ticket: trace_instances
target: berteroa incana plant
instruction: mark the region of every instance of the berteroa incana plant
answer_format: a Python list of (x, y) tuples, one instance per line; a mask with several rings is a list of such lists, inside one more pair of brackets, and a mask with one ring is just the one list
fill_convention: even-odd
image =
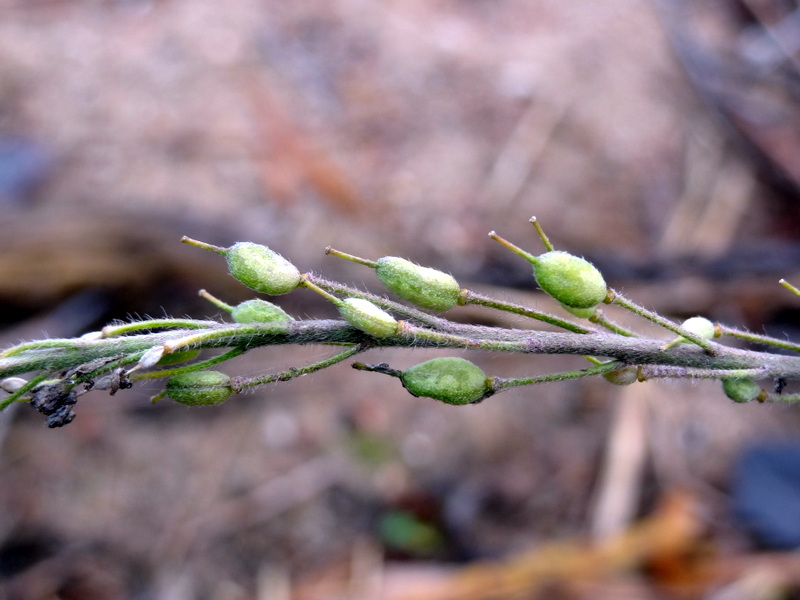
[[(490, 237), (531, 263), (537, 286), (555, 301), (554, 309), (567, 311), (564, 317), (462, 288), (451, 275), (392, 256), (369, 261), (328, 247), (326, 253), (372, 268), (383, 286), (400, 301), (300, 271), (292, 263), (267, 246), (242, 241), (226, 249), (185, 237), (182, 242), (223, 255), (232, 276), (249, 288), (264, 295), (282, 295), (303, 288), (320, 294), (335, 305), (342, 319), (296, 319), (270, 301), (258, 297), (232, 307), (202, 289), (199, 294), (230, 315), (231, 322), (166, 318), (117, 323), (73, 339), (46, 339), (22, 343), (0, 353), (0, 410), (16, 402), (27, 402), (46, 417), (47, 427), (60, 427), (73, 421), (78, 397), (93, 390), (113, 394), (148, 379), (166, 379), (165, 389), (151, 400), (166, 398), (191, 406), (219, 404), (244, 391), (273, 382), (283, 382), (336, 365), (361, 353), (387, 347), (448, 349), (460, 355), (438, 357), (401, 370), (384, 363), (353, 362), (354, 369), (395, 377), (414, 396), (427, 397), (452, 405), (477, 404), (508, 388), (600, 375), (612, 384), (627, 385), (658, 378), (720, 379), (722, 392), (734, 402), (800, 402), (800, 395), (782, 393), (787, 381), (800, 378), (800, 355), (741, 349), (717, 342), (722, 337), (739, 338), (766, 348), (800, 352), (800, 344), (742, 331), (696, 316), (680, 324), (646, 309), (607, 286), (601, 272), (587, 260), (554, 248), (535, 218), (530, 219), (546, 251), (535, 256), (491, 232)], [(567, 354), (584, 356), (588, 363), (585, 368), (542, 375), (506, 378), (489, 375), (462, 355), (471, 349), (528, 354)], [(264, 376), (230, 375), (215, 369), (223, 362), (261, 347), (290, 344), (332, 347), (328, 358)], [(438, 314), (467, 304), (512, 313), (547, 327), (509, 328), (458, 323)], [(601, 306), (615, 305), (674, 334), (669, 340), (655, 339), (624, 327), (607, 317)], [(800, 290), (781, 279), (782, 285), (800, 297)]]

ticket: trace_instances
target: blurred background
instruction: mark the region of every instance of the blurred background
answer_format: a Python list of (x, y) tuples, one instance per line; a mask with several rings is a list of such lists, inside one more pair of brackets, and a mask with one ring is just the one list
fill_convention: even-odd
[[(678, 319), (698, 314), (756, 331), (797, 339), (800, 302), (776, 284), (780, 276), (800, 284), (800, 10), (795, 2), (776, 0), (531, 1), (203, 0), (0, 0), (0, 342), (78, 335), (113, 320), (144, 316), (219, 316), (196, 295), (201, 287), (234, 304), (250, 294), (228, 276), (220, 257), (178, 243), (182, 234), (225, 246), (242, 239), (268, 244), (306, 270), (378, 290), (373, 272), (323, 254), (326, 245), (369, 258), (398, 255), (454, 273), (462, 285), (555, 311), (535, 290), (527, 264), (487, 239), (489, 229), (537, 253), (540, 246), (527, 219), (536, 214), (556, 246), (593, 259), (612, 284), (645, 305)], [(410, 396), (394, 381), (341, 366), (204, 410), (147, 402), (157, 387), (83, 396), (73, 424), (54, 431), (27, 405), (0, 415), (0, 599), (197, 599), (220, 600), (603, 598), (800, 598), (800, 453), (795, 446), (800, 420), (793, 406), (738, 406), (725, 399), (716, 383), (651, 383), (621, 388), (584, 380), (507, 392), (480, 405), (458, 409)], [(323, 357), (325, 348), (279, 348), (250, 353), (229, 366), (232, 375), (273, 372)], [(470, 355), (490, 374), (509, 376), (576, 368), (578, 359)], [(331, 308), (308, 292), (278, 299), (296, 317), (333, 315)], [(422, 351), (373, 352), (364, 359), (405, 368), (429, 356)], [(527, 324), (481, 311), (453, 310), (452, 319), (513, 326)]]

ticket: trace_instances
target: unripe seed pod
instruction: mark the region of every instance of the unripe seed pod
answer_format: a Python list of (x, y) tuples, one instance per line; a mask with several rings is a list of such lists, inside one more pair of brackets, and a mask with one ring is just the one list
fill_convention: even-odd
[(299, 285), (301, 277), (298, 269), (279, 254), (265, 246), (249, 242), (239, 242), (224, 251), (230, 273), (235, 278), (251, 289), (269, 295), (279, 295), (286, 294), (292, 291)]
[(752, 379), (744, 378), (731, 378), (722, 380), (723, 390), (727, 397), (737, 403), (746, 403), (760, 398), (764, 392)]
[(457, 357), (440, 357), (413, 366), (401, 373), (400, 378), (405, 388), (414, 396), (429, 397), (453, 405), (462, 405), (478, 402), (492, 393), (486, 374), (477, 366), (468, 360)]
[(207, 370), (177, 374), (166, 383), (166, 394), (175, 401), (183, 404), (195, 406), (220, 404), (229, 398), (233, 391), (230, 385), (232, 379), (227, 375), (219, 371)]
[(423, 308), (438, 311), (445, 311), (457, 305), (461, 289), (457, 281), (450, 275), (441, 271), (427, 267), (423, 267), (405, 259), (397, 257), (383, 257), (376, 261), (375, 268), (377, 276), (386, 287), (398, 296)]
[(190, 349), (188, 350), (178, 351), (170, 353), (164, 353), (155, 365), (159, 366), (167, 366), (189, 361), (197, 357), (200, 353), (200, 349)]
[(542, 290), (567, 308), (587, 309), (595, 306), (603, 301), (607, 295), (607, 287), (601, 272), (589, 262), (584, 259), (562, 251), (550, 251), (532, 259), (534, 275), (538, 284)]
[(260, 299), (252, 299), (241, 303), (232, 309), (231, 314), (234, 321), (238, 323), (264, 323), (271, 322), (292, 321), (295, 319), (278, 306), (270, 302)]
[(561, 304), (561, 307), (568, 312), (576, 317), (588, 319), (596, 315), (597, 311), (596, 305), (589, 308), (576, 308)]
[(398, 321), (388, 313), (384, 311), (368, 300), (359, 298), (347, 298), (338, 303), (337, 307), (343, 318), (356, 328), (374, 337), (389, 337), (397, 333)]

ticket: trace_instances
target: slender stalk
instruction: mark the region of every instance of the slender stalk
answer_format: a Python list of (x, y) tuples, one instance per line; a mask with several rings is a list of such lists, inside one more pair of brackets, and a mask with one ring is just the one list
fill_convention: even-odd
[(359, 345), (354, 345), (342, 351), (323, 360), (300, 367), (294, 367), (278, 373), (262, 376), (249, 378), (241, 377), (236, 377), (232, 386), (237, 392), (246, 389), (277, 381), (285, 381), (318, 371), (336, 364), (345, 360), (358, 353), (363, 351), (365, 348)]
[(503, 301), (492, 298), (470, 290), (462, 290), (463, 305), (471, 304), (483, 306), (523, 316), (553, 325), (562, 329), (576, 333), (594, 333), (598, 331), (593, 328), (588, 328), (575, 322), (564, 319), (552, 314), (540, 311), (521, 305)]
[(800, 352), (800, 344), (796, 344), (785, 340), (781, 340), (773, 337), (751, 333), (719, 324), (715, 325), (721, 336), (725, 336), (732, 337), (755, 343), (793, 351)]
[(145, 380), (171, 377), (179, 374), (204, 370), (221, 363), (236, 357), (244, 353), (243, 348), (233, 348), (233, 349), (209, 359), (182, 366), (139, 373), (135, 373), (130, 376), (131, 381)]
[(166, 329), (170, 328), (181, 329), (202, 329), (217, 326), (222, 327), (224, 324), (209, 320), (177, 319), (155, 319), (133, 322), (120, 325), (108, 325), (101, 330), (102, 337), (115, 337), (145, 330)]
[(544, 232), (536, 217), (534, 216), (530, 218), (530, 222), (534, 227), (542, 242), (547, 251), (553, 251), (554, 247)]
[(614, 370), (620, 367), (621, 363), (617, 361), (609, 362), (583, 369), (562, 372), (530, 377), (514, 378), (504, 378), (494, 377), (491, 384), (492, 390), (496, 392), (509, 388), (557, 381), (563, 381), (597, 375), (601, 375)]
[(596, 313), (587, 319), (592, 323), (596, 324), (614, 333), (628, 337), (636, 337), (636, 334), (613, 321), (607, 318), (604, 312), (600, 309), (596, 309)]
[(683, 337), (702, 348), (708, 353), (712, 355), (719, 351), (716, 344), (680, 327), (680, 326), (656, 313), (641, 306), (626, 298), (614, 290), (609, 290), (609, 296), (605, 302), (618, 305), (658, 325)]

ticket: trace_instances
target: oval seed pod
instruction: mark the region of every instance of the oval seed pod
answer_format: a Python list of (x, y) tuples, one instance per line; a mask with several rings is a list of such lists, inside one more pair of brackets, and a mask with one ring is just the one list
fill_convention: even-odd
[(423, 267), (405, 259), (397, 257), (383, 257), (376, 261), (375, 268), (377, 276), (387, 288), (401, 298), (426, 309), (438, 311), (445, 311), (457, 305), (461, 289), (457, 281), (450, 275), (441, 271), (427, 267)]
[(250, 242), (239, 242), (224, 251), (229, 270), (232, 276), (251, 289), (269, 295), (279, 295), (286, 294), (292, 291), (299, 285), (301, 277), (298, 269), (278, 253), (265, 246)]
[(762, 389), (751, 379), (746, 378), (722, 379), (723, 390), (727, 397), (737, 403), (746, 403), (758, 399), (763, 393)]
[(232, 309), (231, 314), (234, 321), (238, 323), (265, 323), (270, 322), (293, 321), (295, 319), (281, 308), (273, 303), (260, 299), (253, 299), (242, 302)]
[(336, 305), (343, 318), (356, 328), (377, 338), (388, 337), (396, 334), (398, 323), (396, 319), (368, 300), (359, 298), (346, 298)]
[(620, 368), (603, 374), (602, 377), (612, 384), (622, 386), (633, 384), (638, 381), (639, 369), (634, 366), (625, 366)]
[[(708, 340), (712, 340), (716, 335), (716, 329), (714, 323), (703, 317), (696, 316), (685, 320), (681, 325), (681, 327), (703, 339)], [(679, 344), (691, 342), (682, 336), (679, 336), (662, 347), (667, 349)]]
[(414, 396), (429, 397), (453, 405), (462, 405), (478, 402), (488, 396), (492, 391), (487, 377), (483, 370), (468, 360), (457, 357), (441, 357), (417, 364), (402, 372), (400, 378), (405, 388)]
[(197, 357), (200, 353), (200, 349), (188, 349), (190, 350), (185, 350), (168, 353), (163, 354), (156, 364), (156, 366), (167, 366), (189, 361)]
[(166, 385), (166, 395), (180, 403), (195, 406), (220, 404), (229, 398), (234, 390), (230, 387), (231, 377), (219, 371), (207, 370), (179, 374), (169, 379)]
[(532, 259), (535, 279), (542, 290), (566, 307), (578, 309), (589, 309), (602, 302), (607, 297), (607, 286), (601, 273), (593, 264), (584, 259), (563, 251), (550, 251)]
[(685, 320), (682, 324), (681, 327), (698, 336), (704, 339), (710, 340), (714, 338), (716, 334), (716, 330), (713, 322), (706, 318), (697, 316)]

